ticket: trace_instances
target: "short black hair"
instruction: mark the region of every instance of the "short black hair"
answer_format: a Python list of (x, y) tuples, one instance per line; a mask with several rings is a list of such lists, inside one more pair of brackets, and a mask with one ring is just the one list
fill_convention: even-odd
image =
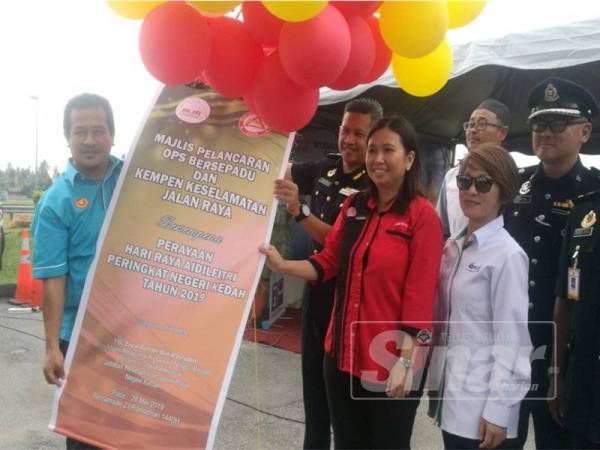
[(105, 111), (109, 130), (111, 136), (114, 137), (115, 128), (112, 108), (108, 100), (101, 96), (89, 93), (82, 93), (70, 99), (65, 106), (63, 122), (63, 128), (65, 137), (68, 139), (70, 135), (71, 124), (71, 112), (75, 109), (85, 109), (101, 107)]
[(371, 118), (371, 125), (372, 125), (379, 121), (383, 116), (383, 108), (377, 100), (370, 98), (358, 98), (352, 100), (345, 104), (344, 110), (344, 114), (349, 113), (354, 113), (369, 114)]

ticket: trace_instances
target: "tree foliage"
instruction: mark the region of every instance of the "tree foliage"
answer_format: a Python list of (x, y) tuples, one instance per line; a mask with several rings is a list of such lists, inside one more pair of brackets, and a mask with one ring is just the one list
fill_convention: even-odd
[[(4, 170), (0, 169), (0, 200), (6, 197), (9, 193), (18, 194), (30, 197), (34, 190), (45, 191), (52, 183), (52, 179), (50, 175), (50, 168), (48, 162), (44, 160), (38, 166), (37, 174), (30, 167), (24, 168), (15, 168), (9, 163)], [(54, 171), (56, 174), (56, 167)]]

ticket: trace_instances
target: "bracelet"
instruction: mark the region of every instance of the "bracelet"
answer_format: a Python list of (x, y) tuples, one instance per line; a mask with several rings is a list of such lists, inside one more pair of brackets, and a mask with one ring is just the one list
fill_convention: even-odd
[(397, 361), (401, 364), (407, 369), (409, 369), (413, 367), (413, 364), (411, 360), (403, 357), (404, 356), (400, 356)]

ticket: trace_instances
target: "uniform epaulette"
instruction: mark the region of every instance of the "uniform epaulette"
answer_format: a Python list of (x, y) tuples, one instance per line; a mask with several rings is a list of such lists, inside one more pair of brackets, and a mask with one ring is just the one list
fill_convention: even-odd
[(577, 196), (574, 203), (577, 204), (583, 203), (592, 200), (600, 199), (600, 190), (596, 190), (598, 191), (594, 191), (583, 194)]
[(532, 166), (524, 167), (518, 169), (518, 173), (521, 179), (529, 178), (536, 170), (538, 166), (539, 165), (534, 165)]
[(330, 152), (326, 154), (326, 158), (331, 159), (337, 161), (339, 161), (340, 160), (342, 155), (340, 153), (336, 153)]
[(600, 170), (595, 167), (590, 167), (589, 169), (592, 176), (596, 177), (596, 178), (600, 179)]

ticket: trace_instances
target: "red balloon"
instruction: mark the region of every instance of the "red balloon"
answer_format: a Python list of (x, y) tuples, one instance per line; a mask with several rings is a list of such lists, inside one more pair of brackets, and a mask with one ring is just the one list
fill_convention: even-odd
[(212, 39), (212, 54), (204, 73), (206, 79), (209, 85), (222, 95), (228, 97), (241, 97), (250, 87), (255, 74), (264, 56), (262, 46), (249, 35), (242, 22), (229, 17), (219, 17), (208, 20)]
[(285, 73), (281, 64), (278, 52), (274, 52), (264, 60), (256, 75), (253, 87), (249, 97), (253, 101), (256, 112), (267, 125), (274, 129), (284, 132), (289, 132), (297, 130), (303, 127), (310, 121), (317, 109), (319, 98), (319, 89), (302, 87), (293, 82)]
[(365, 19), (370, 28), (374, 39), (375, 49), (375, 56), (373, 66), (371, 70), (362, 83), (369, 83), (376, 80), (386, 71), (390, 64), (392, 56), (392, 51), (387, 46), (382, 38), (379, 25), (379, 21), (374, 15)]
[(375, 59), (375, 45), (373, 36), (370, 27), (362, 17), (356, 16), (348, 18), (348, 25), (350, 29), (351, 37), (351, 52), (346, 66), (340, 76), (333, 82), (327, 85), (332, 89), (341, 90), (349, 89), (363, 82), (372, 69)]
[(283, 25), (284, 21), (275, 16), (269, 11), (264, 6), (261, 1), (243, 1), (242, 6), (243, 20), (247, 29), (254, 38), (260, 42), (272, 46), (277, 46), (280, 32)]
[(193, 7), (182, 2), (168, 2), (158, 6), (147, 15), (141, 27), (139, 38), (139, 47), (142, 60), (148, 71), (157, 79), (167, 85), (174, 85), (192, 82), (205, 68), (210, 57), (212, 40), (206, 19)]
[(338, 9), (344, 16), (349, 17), (355, 15), (359, 15), (366, 18), (372, 15), (379, 7), (383, 2), (375, 0), (376, 1), (330, 1), (330, 3)]
[(313, 18), (302, 22), (286, 22), (283, 26), (280, 34), (279, 47), (281, 62), (286, 73), (293, 81), (302, 86), (309, 87), (319, 87), (327, 85), (337, 79), (344, 69), (350, 55), (351, 41), (350, 33), (347, 22), (339, 11), (331, 6), (327, 6), (322, 12)]

